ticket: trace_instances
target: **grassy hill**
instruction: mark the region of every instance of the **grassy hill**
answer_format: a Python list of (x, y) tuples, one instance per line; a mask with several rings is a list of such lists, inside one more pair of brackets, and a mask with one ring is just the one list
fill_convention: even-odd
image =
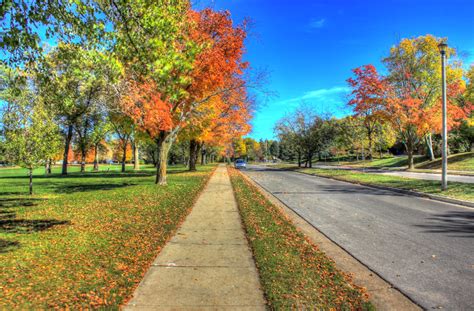
[[(467, 152), (469, 153), (464, 153), (452, 155), (448, 157), (448, 166), (449, 170), (464, 171), (474, 171), (474, 152)], [(417, 169), (441, 169), (441, 158), (432, 161), (424, 162), (416, 166)]]

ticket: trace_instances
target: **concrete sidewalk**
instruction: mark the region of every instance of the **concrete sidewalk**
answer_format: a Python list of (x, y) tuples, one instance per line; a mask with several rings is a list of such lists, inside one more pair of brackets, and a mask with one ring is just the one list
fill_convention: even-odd
[(176, 234), (164, 248), (155, 260), (137, 289), (131, 301), (123, 308), (127, 310), (153, 310), (212, 309), (265, 310), (265, 302), (260, 286), (258, 274), (242, 227), (239, 213), (226, 167), (221, 165), (217, 169), (201, 195), (198, 199), (192, 211)]

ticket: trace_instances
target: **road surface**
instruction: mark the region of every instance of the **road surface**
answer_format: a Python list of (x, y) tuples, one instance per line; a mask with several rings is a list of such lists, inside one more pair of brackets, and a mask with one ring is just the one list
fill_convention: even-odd
[[(393, 171), (389, 170), (365, 168), (361, 168), (345, 166), (341, 166), (317, 164), (312, 166), (315, 168), (328, 169), (333, 169), (352, 170), (370, 173), (403, 177), (416, 179), (429, 180), (441, 181), (441, 173), (438, 174), (434, 173), (410, 172), (406, 171)], [(448, 174), (448, 181), (454, 182), (469, 183), (474, 183), (474, 176), (462, 175), (454, 175)]]
[(425, 309), (464, 310), (472, 310), (474, 306), (474, 210), (455, 205), (431, 200), (298, 173), (250, 165), (244, 172), (322, 232)]

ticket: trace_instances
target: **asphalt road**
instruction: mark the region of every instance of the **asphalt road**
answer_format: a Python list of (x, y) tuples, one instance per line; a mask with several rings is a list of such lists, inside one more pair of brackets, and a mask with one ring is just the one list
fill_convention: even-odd
[[(359, 171), (370, 173), (403, 177), (416, 179), (429, 180), (441, 181), (441, 173), (438, 174), (434, 173), (410, 172), (404, 171), (393, 171), (380, 169), (360, 168), (344, 166), (318, 165), (314, 165), (315, 168), (332, 169), (354, 170)], [(454, 175), (448, 173), (448, 181), (466, 183), (474, 183), (474, 176), (462, 175)]]
[(244, 172), (262, 186), (363, 263), (424, 308), (429, 309), (460, 310), (474, 310), (474, 209), (464, 208), (459, 206), (401, 194), (289, 171), (284, 171), (250, 165)]

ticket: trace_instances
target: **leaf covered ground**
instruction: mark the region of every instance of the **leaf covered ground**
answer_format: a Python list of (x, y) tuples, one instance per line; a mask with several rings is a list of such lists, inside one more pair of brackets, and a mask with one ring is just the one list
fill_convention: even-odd
[(157, 187), (154, 183), (152, 168), (136, 172), (119, 173), (115, 171), (83, 174), (73, 173), (66, 177), (61, 177), (56, 173), (49, 177), (41, 176), (42, 172), (38, 171), (34, 179), (35, 195), (27, 196), (27, 180), (25, 172), (19, 169), (0, 169), (0, 268), (2, 277), (0, 283), (0, 305), (5, 309), (87, 308), (110, 307), (117, 308), (129, 298), (152, 261), (186, 215), (198, 194), (208, 179), (213, 167), (208, 165), (197, 172), (185, 172), (183, 167), (171, 169), (169, 173), (169, 186)]
[(352, 284), (350, 277), (336, 268), (334, 262), (329, 258), (304, 236), (279, 209), (270, 202), (235, 169), (229, 169), (230, 176), (249, 241), (252, 248), (264, 291), (271, 309), (311, 309), (358, 310), (373, 309), (367, 295), (363, 289)]

